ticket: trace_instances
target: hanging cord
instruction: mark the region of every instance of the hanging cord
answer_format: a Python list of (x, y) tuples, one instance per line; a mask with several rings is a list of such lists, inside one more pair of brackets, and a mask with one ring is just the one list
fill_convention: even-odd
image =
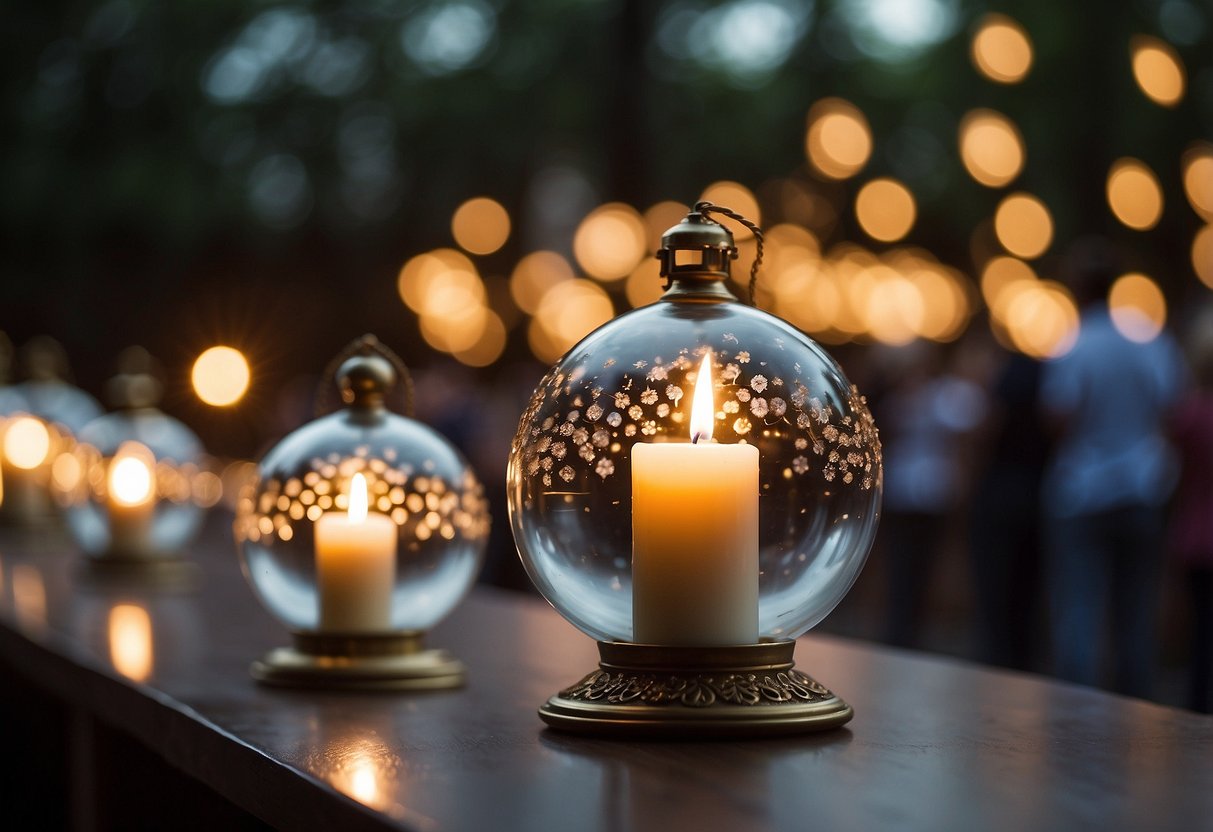
[(728, 208), (716, 205), (707, 201), (701, 201), (696, 203), (693, 210), (703, 215), (718, 214), (729, 218), (741, 224), (753, 232), (756, 243), (756, 255), (751, 267), (748, 287), (749, 301), (750, 305), (756, 306), (756, 288), (759, 270), (763, 259), (764, 249), (764, 235), (762, 229), (756, 224), (742, 215)]
[(411, 418), (414, 414), (414, 388), (411, 375), (402, 359), (373, 334), (366, 334), (352, 341), (327, 364), (320, 378), (314, 400), (315, 416), (320, 417), (334, 410), (334, 390), (336, 386), (336, 375), (341, 366), (348, 360), (356, 356), (367, 356), (376, 354), (385, 359), (393, 366), (397, 376), (397, 383), (401, 391), (402, 403), (402, 413)]

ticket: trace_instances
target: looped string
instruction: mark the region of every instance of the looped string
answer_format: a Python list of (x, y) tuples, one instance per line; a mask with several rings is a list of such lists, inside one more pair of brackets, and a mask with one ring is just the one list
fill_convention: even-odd
[(716, 205), (707, 201), (701, 201), (696, 203), (693, 210), (703, 215), (718, 214), (729, 218), (741, 224), (754, 233), (756, 244), (756, 255), (751, 267), (748, 287), (749, 301), (750, 305), (756, 306), (756, 288), (759, 270), (763, 259), (764, 249), (764, 235), (762, 229), (756, 224), (742, 215), (728, 208)]
[(314, 411), (317, 418), (335, 410), (334, 391), (337, 386), (336, 374), (342, 365), (352, 357), (376, 354), (387, 360), (393, 366), (397, 376), (397, 384), (401, 392), (402, 404), (401, 413), (411, 418), (414, 414), (414, 387), (410, 372), (400, 356), (384, 344), (374, 335), (368, 333), (352, 341), (327, 364), (320, 378), (314, 400)]

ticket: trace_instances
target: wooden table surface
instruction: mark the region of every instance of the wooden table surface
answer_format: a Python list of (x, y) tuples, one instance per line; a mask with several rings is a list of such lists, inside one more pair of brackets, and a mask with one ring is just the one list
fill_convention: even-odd
[[(0, 674), (12, 675), (142, 744), (183, 774), (266, 824), (284, 829), (569, 830), (958, 829), (1213, 829), (1213, 718), (1042, 679), (846, 640), (809, 635), (797, 644), (797, 663), (855, 706), (854, 722), (832, 733), (788, 739), (719, 743), (622, 742), (579, 738), (546, 730), (534, 712), (547, 696), (595, 667), (596, 646), (539, 600), (479, 588), (428, 639), (466, 661), (470, 682), (463, 690), (424, 694), (335, 694), (260, 688), (248, 676), (249, 661), (288, 640), (281, 626), (262, 610), (244, 583), (220, 515), (193, 554), (205, 577), (195, 593), (94, 585), (67, 544), (48, 534), (35, 538), (0, 537)], [(111, 644), (110, 612), (121, 603), (144, 607), (151, 619), (152, 666), (146, 681), (134, 682), (117, 671), (143, 674)], [(74, 810), (78, 826), (89, 827), (88, 808)]]

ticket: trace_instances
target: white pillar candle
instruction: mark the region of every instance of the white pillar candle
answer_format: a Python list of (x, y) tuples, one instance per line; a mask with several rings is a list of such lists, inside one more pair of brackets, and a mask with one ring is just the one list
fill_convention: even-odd
[(120, 447), (108, 465), (106, 510), (108, 514), (110, 535), (110, 554), (128, 557), (138, 557), (152, 553), (151, 527), (156, 504), (154, 458), (147, 448), (136, 442), (127, 442)]
[(680, 646), (724, 646), (758, 642), (759, 451), (755, 446), (711, 444), (714, 410), (710, 353), (701, 366), (693, 399), (690, 443), (637, 444), (632, 447), (633, 551), (633, 640), (638, 643)]
[(348, 512), (327, 512), (317, 519), (314, 530), (317, 582), (319, 598), (319, 631), (329, 633), (385, 632), (391, 630), (391, 603), (396, 571), (397, 526), (388, 516), (367, 512), (367, 489), (364, 476), (358, 472), (351, 480)]

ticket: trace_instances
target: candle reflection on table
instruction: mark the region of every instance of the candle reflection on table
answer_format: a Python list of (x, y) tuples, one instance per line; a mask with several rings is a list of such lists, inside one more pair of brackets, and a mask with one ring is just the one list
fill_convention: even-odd
[(384, 743), (376, 737), (359, 737), (343, 741), (331, 743), (326, 750), (327, 762), (330, 769), (327, 779), (338, 791), (371, 808), (397, 815), (401, 809), (397, 802), (398, 779), (401, 762), (399, 757)]
[(154, 649), (151, 619), (146, 609), (136, 604), (118, 604), (111, 609), (108, 618), (108, 635), (111, 663), (120, 674), (136, 682), (146, 681), (151, 675), (154, 667)]
[(12, 569), (13, 600), (17, 619), (22, 627), (29, 631), (40, 633), (47, 628), (47, 605), (46, 590), (42, 575), (36, 567), (26, 564), (15, 564)]

